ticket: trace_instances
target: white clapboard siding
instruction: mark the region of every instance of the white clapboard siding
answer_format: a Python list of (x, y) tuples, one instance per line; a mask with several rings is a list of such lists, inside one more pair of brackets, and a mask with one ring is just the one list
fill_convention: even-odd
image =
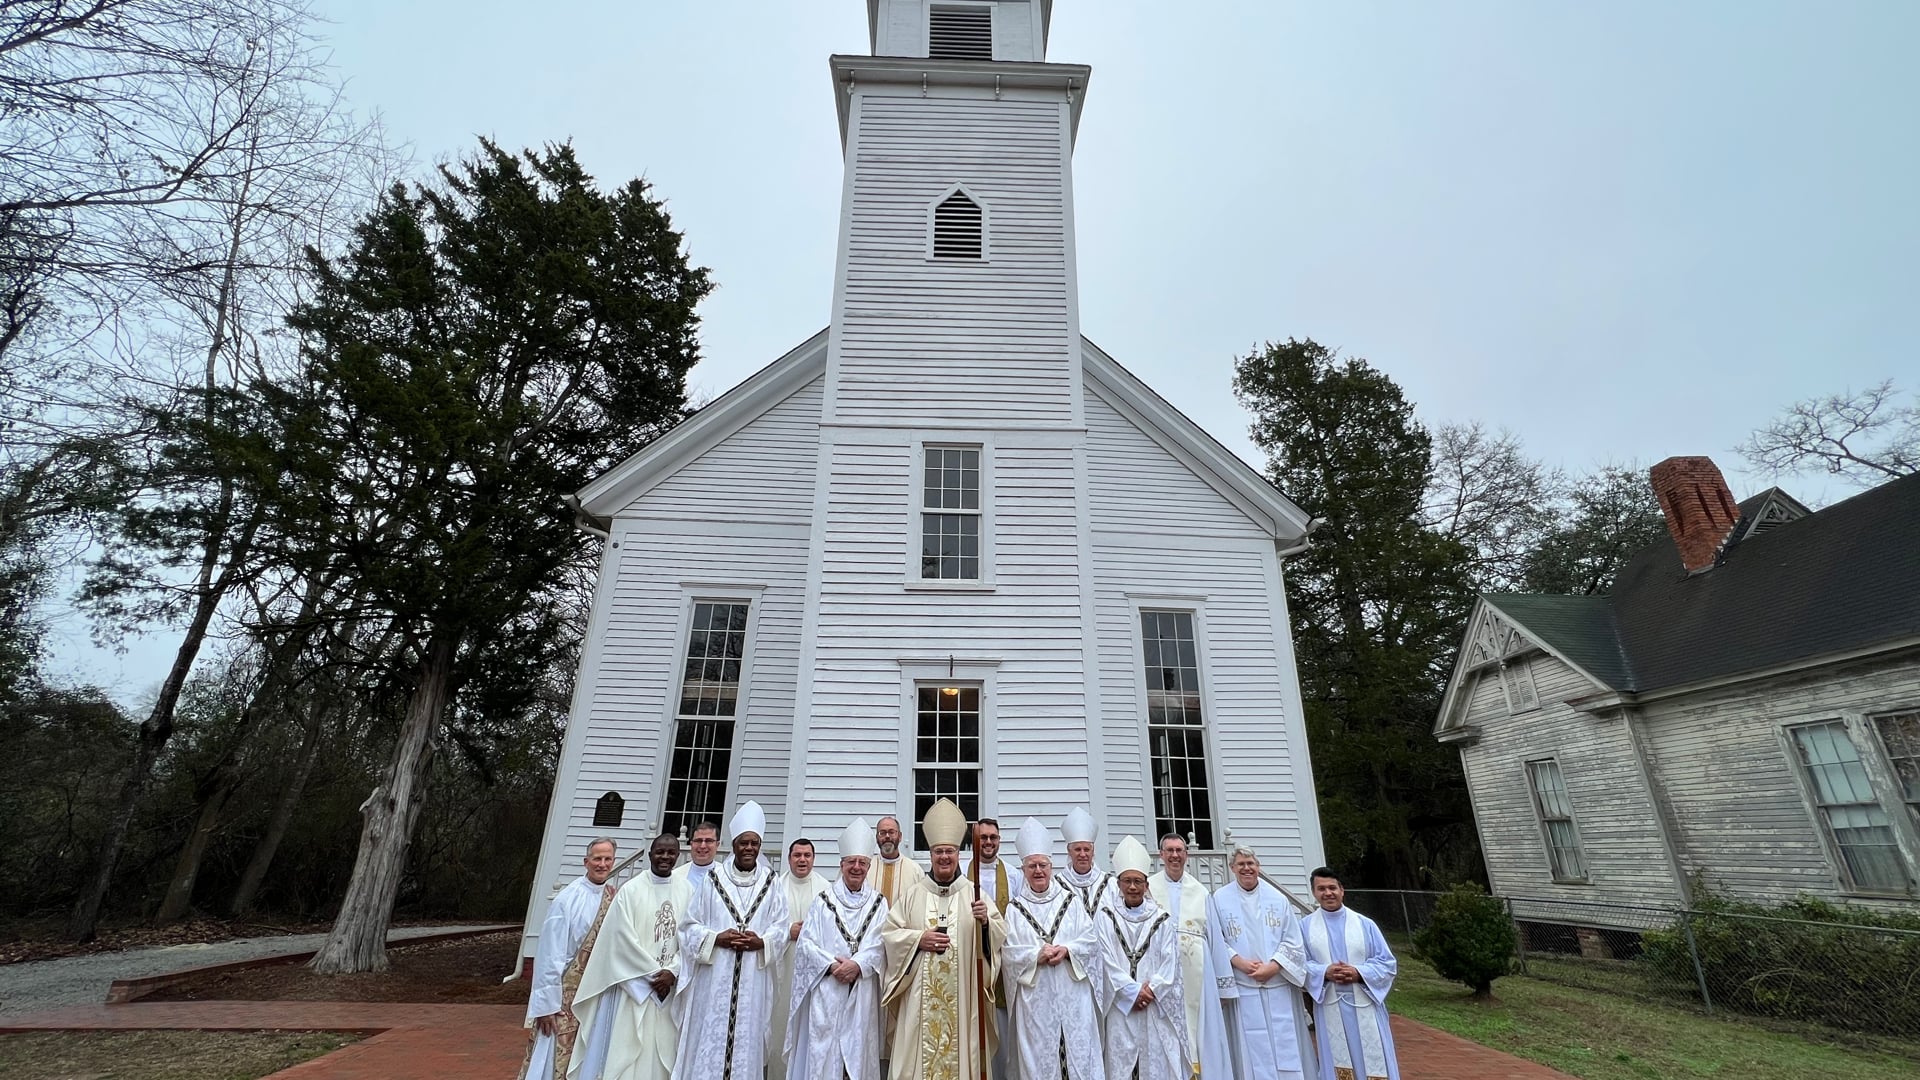
[[(1831, 898), (1841, 890), (1840, 878), (1800, 782), (1782, 728), (1796, 724), (1912, 707), (1920, 701), (1920, 660), (1911, 656), (1812, 671), (1649, 704), (1644, 711), (1659, 783), (1666, 792), (1679, 833), (1680, 858), (1685, 872), (1702, 875), (1711, 889), (1741, 899), (1775, 903), (1805, 892)], [(1888, 901), (1884, 905), (1911, 911), (1920, 906), (1911, 901)]]
[[(924, 97), (857, 90), (857, 126), (850, 144), (848, 221), (840, 304), (834, 318), (832, 415), (838, 422), (1063, 423), (1071, 421), (1077, 357), (1069, 315), (1069, 262), (1066, 248), (1067, 102)], [(929, 259), (929, 208), (958, 183), (986, 208), (987, 259)]]
[[(1666, 856), (1652, 796), (1642, 776), (1626, 726), (1619, 718), (1596, 718), (1565, 705), (1567, 700), (1596, 692), (1600, 687), (1555, 657), (1535, 653), (1528, 660), (1541, 707), (1511, 716), (1496, 668), (1481, 673), (1471, 692), (1465, 722), (1481, 729), (1481, 738), (1461, 753), (1478, 821), (1483, 852), (1493, 891), (1514, 896), (1637, 905), (1677, 904), (1682, 894)], [(1555, 883), (1526, 771), (1528, 760), (1557, 759), (1567, 788), (1590, 878), (1587, 884)]]
[(925, 57), (928, 53), (928, 0), (877, 0), (879, 7), (874, 25), (874, 53), (883, 56)]
[(995, 5), (993, 19), (994, 59), (1002, 61), (1043, 61), (1045, 57), (1040, 37), (1039, 10), (1040, 4), (1035, 2), (1002, 2)]
[(824, 380), (816, 380), (651, 488), (643, 499), (628, 510), (628, 515), (656, 515), (673, 520), (715, 520), (808, 526), (812, 518), (812, 482), (817, 455)]
[(1122, 415), (1091, 388), (1085, 394), (1091, 517), (1095, 532), (1122, 532), (1177, 537), (1184, 543), (1206, 536), (1256, 541), (1270, 539), (1270, 534)]

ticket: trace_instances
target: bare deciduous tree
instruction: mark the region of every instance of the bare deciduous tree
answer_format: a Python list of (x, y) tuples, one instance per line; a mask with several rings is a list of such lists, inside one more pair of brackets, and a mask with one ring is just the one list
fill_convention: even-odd
[(1902, 405), (1894, 382), (1889, 379), (1858, 392), (1850, 391), (1796, 402), (1736, 448), (1755, 467), (1776, 476), (1817, 470), (1843, 479), (1864, 488), (1920, 471), (1920, 402)]

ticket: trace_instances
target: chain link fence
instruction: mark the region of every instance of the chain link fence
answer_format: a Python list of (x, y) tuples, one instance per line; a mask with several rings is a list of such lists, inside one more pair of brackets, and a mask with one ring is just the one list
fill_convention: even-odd
[[(1548, 981), (1724, 1015), (1736, 1015), (1787, 1028), (1892, 1038), (1888, 1049), (1920, 1058), (1920, 932), (1836, 921), (1810, 921), (1719, 910), (1687, 910), (1530, 898), (1501, 898), (1516, 927), (1515, 971)], [(1428, 926), (1441, 893), (1388, 890), (1348, 890), (1347, 904), (1376, 921), (1388, 935), (1404, 938)]]

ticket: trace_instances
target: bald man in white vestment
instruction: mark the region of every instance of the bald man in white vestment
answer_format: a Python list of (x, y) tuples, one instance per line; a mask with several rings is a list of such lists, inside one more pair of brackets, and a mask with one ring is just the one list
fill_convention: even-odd
[(749, 801), (736, 812), (727, 829), (733, 858), (717, 863), (707, 877), (707, 886), (692, 895), (689, 916), (681, 921), (681, 943), (689, 976), (687, 1022), (682, 1034), (673, 1077), (677, 1080), (761, 1080), (770, 1046), (775, 970), (789, 943), (786, 893), (775, 873), (758, 857), (766, 824), (764, 812), (757, 802)]
[(1019, 1076), (1029, 1080), (1105, 1080), (1096, 996), (1106, 977), (1093, 922), (1076, 897), (1054, 880), (1051, 861), (1052, 835), (1039, 821), (1028, 817), (1017, 834), (1016, 848), (1021, 861), (1023, 880), (1008, 904), (1007, 939), (1001, 961), (1009, 1002), (1009, 1062)]
[(585, 1030), (587, 1044), (603, 1044), (609, 1029), (606, 1020), (583, 1030), (571, 1007), (588, 961), (596, 933), (618, 889), (608, 881), (616, 862), (616, 843), (602, 837), (589, 843), (584, 861), (585, 875), (562, 888), (550, 902), (536, 949), (526, 1026), (535, 1032), (519, 1075), (522, 1080), (563, 1080)]
[(690, 904), (691, 885), (672, 873), (680, 851), (676, 837), (663, 833), (652, 841), (648, 853), (648, 870), (623, 884), (599, 931), (573, 1006), (584, 1029), (598, 1028), (606, 1014), (611, 1030), (603, 1046), (597, 1040), (575, 1056), (568, 1074), (575, 1080), (668, 1080), (676, 1057), (685, 1001), (678, 927)]
[(840, 879), (813, 901), (803, 918), (793, 952), (794, 984), (784, 1046), (789, 1080), (880, 1080), (880, 981), (885, 968), (884, 929), (888, 904), (871, 885), (869, 873), (877, 851), (873, 828), (857, 817), (839, 837)]

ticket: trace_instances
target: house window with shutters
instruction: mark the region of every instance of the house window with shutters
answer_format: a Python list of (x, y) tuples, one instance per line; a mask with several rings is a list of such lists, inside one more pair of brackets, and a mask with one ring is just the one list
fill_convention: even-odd
[(1872, 717), (1873, 724), (1885, 750), (1900, 797), (1906, 804), (1916, 826), (1920, 826), (1920, 709)]
[(1510, 715), (1538, 708), (1539, 702), (1530, 663), (1527, 659), (1511, 659), (1501, 666), (1501, 677)]
[(929, 58), (992, 61), (993, 57), (992, 26), (993, 8), (985, 4), (936, 4), (929, 7)]
[(676, 834), (703, 820), (724, 820), (728, 809), (727, 788), (747, 644), (750, 604), (746, 601), (708, 602), (694, 602), (676, 714), (675, 731), (663, 807), (662, 831)]
[(1839, 861), (1844, 883), (1853, 891), (1875, 893), (1905, 893), (1909, 881), (1892, 821), (1877, 795), (1858, 749), (1844, 721), (1839, 719), (1789, 728), (1789, 734), (1812, 799), (1815, 815)]
[(922, 471), (920, 580), (927, 581), (979, 582), (982, 578), (983, 507), (982, 492), (982, 448), (978, 446), (948, 446), (928, 445), (923, 448)]
[(1554, 882), (1587, 883), (1589, 879), (1571, 803), (1559, 764), (1555, 759), (1543, 759), (1526, 763), (1527, 774), (1533, 802), (1547, 848), (1549, 868)]
[(1151, 772), (1157, 835), (1172, 832), (1191, 839), (1192, 846), (1202, 850), (1215, 848), (1202, 692), (1193, 611), (1142, 610), (1140, 614)]
[(978, 820), (981, 810), (982, 741), (981, 736), (981, 687), (977, 685), (920, 685), (916, 685), (916, 727), (913, 799), (914, 842), (919, 851), (929, 850), (920, 823), (936, 800), (943, 797), (953, 800), (970, 821)]
[(936, 200), (931, 207), (929, 225), (929, 254), (932, 259), (981, 261), (986, 257), (987, 219), (985, 207), (963, 188), (955, 187)]

